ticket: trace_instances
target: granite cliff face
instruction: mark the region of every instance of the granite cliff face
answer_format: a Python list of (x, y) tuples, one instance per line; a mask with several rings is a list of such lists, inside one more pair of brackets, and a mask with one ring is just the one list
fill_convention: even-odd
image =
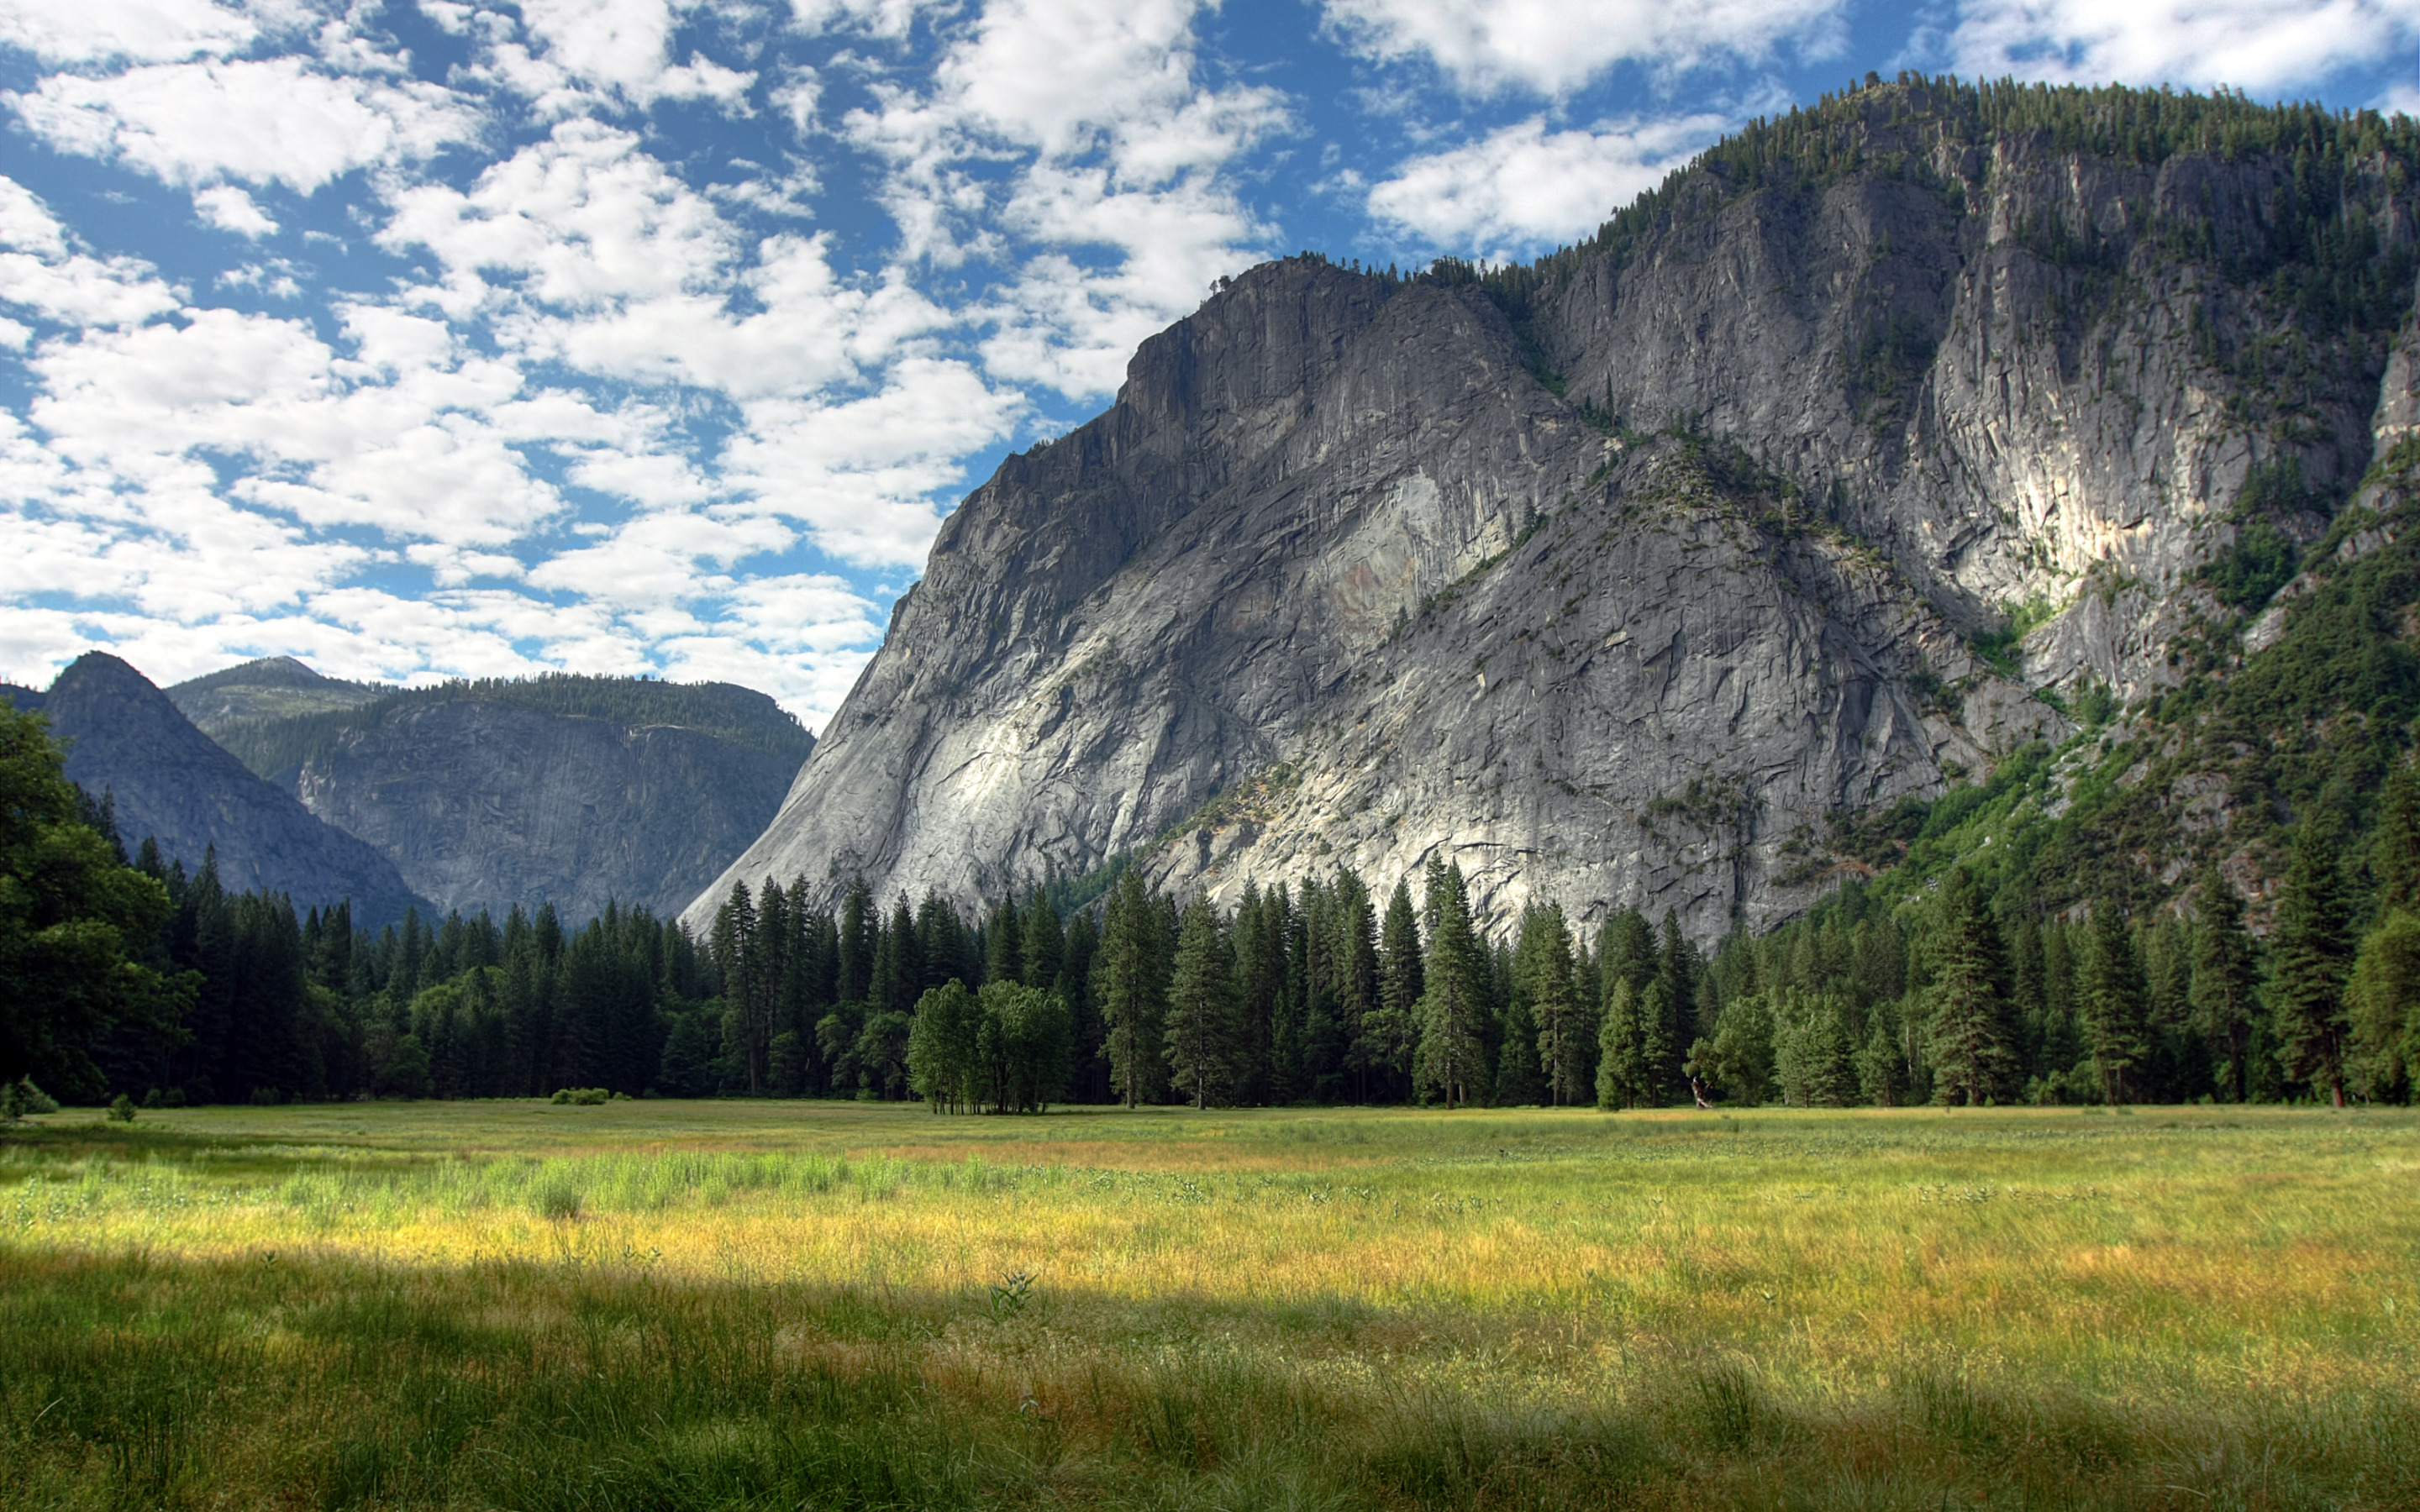
[(94, 651), (70, 663), (44, 695), (8, 689), (19, 705), (40, 708), (68, 747), (66, 774), (90, 793), (114, 799), (116, 825), (131, 851), (151, 837), (164, 856), (196, 871), (213, 846), (222, 884), (231, 891), (268, 890), (289, 894), (299, 909), (351, 900), (355, 922), (372, 928), (399, 919), (418, 900), (387, 857), (354, 837), (314, 817), (293, 795), (264, 781), (194, 727), (163, 692), (121, 659)]
[(1113, 409), (1078, 432), (1007, 462), (943, 526), (926, 570), (771, 826), (690, 910), (701, 926), (734, 881), (800, 876), (826, 900), (861, 872), (880, 890), (973, 897), (1132, 857), (1163, 886), (1219, 895), (1349, 863), (1381, 887), (1438, 854), (1461, 861), (1494, 928), (1530, 898), (1558, 900), (1585, 921), (1624, 904), (1676, 910), (1699, 936), (1801, 911), (1840, 864), (1823, 843), (1832, 819), (1976, 775), (2020, 744), (2067, 732), (2066, 702), (2098, 688), (2133, 699), (2177, 679), (2179, 637), (2240, 629), (2200, 578), (2254, 519), (2312, 540), (2410, 405), (2413, 164), (2381, 150), (2318, 189), (2291, 147), (2195, 147), (1993, 126), (1992, 96), (1902, 83), (1833, 103), (1789, 141), (1730, 143), (1579, 248), (1512, 275), (1448, 268), (1408, 284), (1300, 258), (1254, 270), (1138, 352)]
[[(768, 750), (694, 728), (551, 712), (492, 698), (464, 696), (398, 700), (362, 724), (334, 732), (291, 773), (295, 792), (313, 814), (378, 848), (415, 888), (443, 907), (502, 915), (515, 904), (533, 910), (551, 900), (567, 922), (584, 921), (613, 902), (670, 916), (722, 871), (775, 814), (810, 742), (797, 731), (798, 750)], [(754, 701), (785, 720), (764, 697), (730, 687), (726, 695)]]

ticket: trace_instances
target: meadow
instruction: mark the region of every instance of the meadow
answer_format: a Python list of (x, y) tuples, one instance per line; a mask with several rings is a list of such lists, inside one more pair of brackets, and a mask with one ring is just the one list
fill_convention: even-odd
[(628, 1101), (589, 1107), (526, 1102), (216, 1108), (147, 1114), (132, 1128), (70, 1111), (0, 1131), (0, 1506), (926, 1507), (2379, 1507), (2420, 1505), (2420, 1115), (2268, 1107), (1602, 1113), (1575, 1110), (1074, 1111), (1035, 1118), (938, 1117), (904, 1104)]

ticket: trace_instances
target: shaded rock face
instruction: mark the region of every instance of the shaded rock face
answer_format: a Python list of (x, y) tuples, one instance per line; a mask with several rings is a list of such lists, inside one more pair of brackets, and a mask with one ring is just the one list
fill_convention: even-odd
[(496, 702), (464, 699), (393, 708), (365, 729), (348, 731), (298, 772), (295, 790), (313, 814), (378, 848), (415, 889), (448, 909), (486, 910), (499, 918), (515, 904), (533, 910), (551, 900), (567, 923), (585, 921), (613, 902), (669, 915), (694, 898), (772, 819), (797, 770), (797, 762), (674, 726), (631, 727), (604, 719), (563, 717)]
[[(1351, 865), (1381, 889), (1439, 855), (1459, 859), (1495, 932), (1534, 898), (1592, 921), (1624, 904), (1673, 911), (1698, 937), (1792, 917), (1835, 881), (1820, 841), (1834, 815), (1942, 789), (2024, 742), (2069, 729), (2036, 688), (2149, 693), (2175, 679), (2168, 644), (2210, 602), (2191, 575), (2232, 542), (2229, 509), (2254, 466), (2290, 455), (2317, 491), (2339, 490), (2369, 463), (2374, 412), (2411, 418), (2408, 344), (2304, 334), (2291, 405), (2249, 392), (2245, 351), (2285, 324), (2259, 284), (2233, 285), (2153, 234), (2161, 224), (2206, 226), (2220, 246), (2257, 236), (2276, 167), (2188, 156), (2141, 169), (2011, 139), (1977, 148), (1925, 138), (1918, 122), (1896, 149), (1931, 157), (1931, 176), (1850, 173), (1822, 187), (1735, 193), (1699, 169), (1660, 223), (1594, 254), (1527, 304), (1520, 332), (1477, 287), (1392, 284), (1304, 258), (1258, 268), (1138, 352), (1113, 409), (1078, 432), (1006, 462), (943, 526), (926, 570), (768, 829), (684, 916), (702, 928), (734, 882), (800, 877), (826, 903), (861, 872), (881, 891), (974, 899), (1130, 856), (1159, 885), (1218, 896)], [(1968, 649), (2029, 600), (2057, 610), (2021, 644), (2012, 679)], [(1875, 107), (1873, 150), (1890, 147), (1900, 112)], [(2381, 235), (2409, 241), (2412, 219), (2399, 203)]]
[(329, 678), (293, 657), (280, 656), (256, 660), (172, 686), (163, 691), (195, 725), (215, 739), (228, 727), (241, 721), (274, 719), (352, 708), (393, 691), (392, 687)]
[(298, 909), (351, 900), (355, 923), (373, 928), (400, 918), (416, 899), (391, 861), (362, 841), (316, 818), (293, 795), (259, 779), (196, 728), (164, 693), (121, 659), (97, 651), (83, 656), (62, 671), (39, 702), (56, 734), (68, 742), (66, 775), (91, 793), (114, 797), (116, 825), (131, 851), (147, 837), (156, 840), (163, 856), (197, 870), (213, 845), (222, 884), (232, 892), (263, 889), (290, 894)]

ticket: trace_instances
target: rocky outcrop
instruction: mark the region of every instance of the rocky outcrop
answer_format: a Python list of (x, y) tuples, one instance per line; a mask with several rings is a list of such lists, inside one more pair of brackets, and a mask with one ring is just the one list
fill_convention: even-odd
[(67, 746), (66, 774), (88, 792), (113, 800), (116, 825), (130, 849), (155, 839), (163, 857), (195, 871), (213, 848), (222, 884), (232, 891), (267, 890), (289, 894), (299, 909), (351, 900), (355, 923), (373, 928), (398, 919), (417, 900), (391, 861), (362, 841), (314, 817), (295, 797), (256, 777), (195, 727), (164, 693), (120, 658), (95, 651), (80, 657), (60, 673), (47, 693), (33, 698), (10, 689), (18, 702), (39, 707)]
[[(1788, 918), (1830, 883), (1823, 836), (1835, 815), (1943, 787), (2063, 724), (2057, 696), (2102, 685), (2133, 699), (2175, 681), (2171, 644), (2218, 612), (2194, 574), (2231, 543), (2245, 479), (2288, 461), (2313, 501), (2338, 499), (2368, 463), (2390, 347), (2372, 320), (2320, 321), (2295, 304), (2287, 158), (2249, 151), (2091, 152), (2025, 131), (1977, 131), (1978, 111), (1921, 85), (1887, 85), (1832, 108), (1786, 171), (1757, 177), (1757, 151), (1716, 153), (1587, 245), (1513, 279), (1435, 276), (1404, 285), (1303, 258), (1257, 269), (1139, 351), (1112, 409), (1067, 437), (1010, 460), (945, 523), (929, 563), (771, 827), (689, 911), (701, 926), (734, 881), (799, 876), (823, 899), (861, 873), (882, 890), (973, 898), (1131, 857), (1165, 886), (1220, 894), (1350, 863), (1381, 887), (1441, 854), (1460, 858), (1495, 929), (1529, 898), (1559, 900), (1585, 921), (1624, 903), (1676, 910), (1699, 935)], [(2380, 267), (2412, 242), (2407, 175), (2381, 158), (2347, 170)], [(2048, 620), (2006, 653), (1984, 642), (2026, 607)]]
[(696, 896), (771, 820), (799, 766), (799, 756), (758, 748), (695, 729), (551, 713), (489, 698), (464, 696), (401, 701), (361, 727), (341, 729), (299, 767), (294, 790), (312, 813), (379, 849), (414, 888), (444, 907), (503, 915), (515, 904), (532, 910), (550, 901), (570, 924), (586, 920), (613, 902), (670, 915)]

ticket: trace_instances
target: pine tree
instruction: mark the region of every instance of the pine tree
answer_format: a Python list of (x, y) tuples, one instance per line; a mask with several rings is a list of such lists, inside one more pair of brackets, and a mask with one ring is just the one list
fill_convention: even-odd
[(1026, 984), (1045, 993), (1054, 989), (1062, 969), (1064, 951), (1064, 933), (1057, 914), (1038, 887), (1032, 890), (1023, 916), (1019, 979)]
[(1941, 885), (1934, 948), (1935, 971), (1930, 1048), (1935, 1074), (1934, 1096), (1947, 1104), (1978, 1105), (1997, 1096), (2015, 1064), (2005, 1027), (1998, 933), (1971, 874), (1962, 867), (1952, 869)]
[(1786, 1103), (1800, 1107), (1836, 1107), (1853, 1105), (1857, 1099), (1858, 1086), (1854, 1059), (1855, 1047), (1844, 997), (1834, 992), (1807, 992), (1786, 988), (1773, 1007), (1775, 1075)]
[(1380, 964), (1380, 1010), (1364, 1025), (1368, 1063), (1381, 1071), (1381, 1088), (1388, 1095), (1399, 1095), (1407, 1088), (1412, 1056), (1418, 1041), (1418, 1005), (1424, 992), (1422, 951), (1418, 918), (1406, 883), (1400, 878), (1388, 901), (1383, 921)]
[(2420, 1051), (2420, 916), (2406, 908), (2395, 908), (2364, 939), (2355, 961), (2349, 988), (2352, 1082), (2359, 1092), (2373, 1100), (2396, 1097), (2409, 1089), (2416, 1053)]
[(1102, 939), (1094, 967), (1094, 991), (1107, 1028), (1103, 1052), (1110, 1066), (1112, 1088), (1129, 1107), (1157, 1099), (1164, 1066), (1162, 1030), (1166, 1008), (1166, 970), (1157, 904), (1145, 891), (1139, 874), (1130, 870), (1113, 887), (1105, 908)]
[(1235, 966), (1231, 937), (1206, 897), (1198, 897), (1184, 912), (1169, 992), (1165, 1026), (1166, 1054), (1174, 1086), (1191, 1095), (1197, 1110), (1223, 1095), (1233, 1082), (1237, 1046)]
[(1519, 994), (1535, 1018), (1537, 1032), (1536, 1049), (1544, 1077), (1545, 1098), (1551, 1105), (1576, 1104), (1588, 1097), (1588, 1051), (1594, 1035), (1593, 1015), (1583, 1012), (1572, 959), (1570, 931), (1559, 903), (1525, 909), (1516, 956)]
[[(1600, 1024), (1600, 1051), (1596, 1085), (1599, 1108), (1609, 1110), (1637, 1107), (1646, 1101), (1652, 1082), (1648, 1042), (1642, 1019), (1655, 1010), (1641, 1004), (1641, 995), (1628, 976), (1609, 972), (1611, 985)], [(1645, 996), (1653, 996), (1661, 986), (1651, 980)]]
[(869, 995), (881, 924), (880, 917), (870, 887), (861, 876), (853, 877), (844, 896), (839, 927), (838, 997), (844, 1002), (863, 1003)]
[(2408, 762), (2398, 764), (2381, 794), (2376, 824), (2374, 872), (2378, 884), (2378, 903), (2381, 912), (2399, 909), (2420, 913), (2420, 767)]
[(1548, 1093), (1541, 1066), (1536, 1020), (1526, 994), (1516, 990), (1510, 995), (1502, 1018), (1502, 1035), (1498, 1048), (1491, 1102), (1496, 1106), (1524, 1106), (1544, 1103)]
[(2279, 1061), (2288, 1076), (2317, 1091), (2325, 1090), (2338, 1108), (2344, 1103), (2344, 1071), (2350, 1026), (2345, 995), (2353, 952), (2350, 931), (2350, 906), (2338, 856), (2340, 837), (2335, 825), (2321, 815), (2304, 819), (2280, 898), (2272, 936), (2273, 976), (2269, 998), (2276, 1022)]
[(2142, 965), (2124, 918), (2114, 901), (2104, 898), (2094, 905), (2089, 922), (2079, 991), (2086, 1044), (2101, 1084), (2104, 1103), (2113, 1106), (2127, 1100), (2149, 1051), (2147, 992)]
[(1420, 1090), (1439, 1092), (1449, 1108), (1468, 1103), (1485, 1069), (1481, 1022), (1485, 1010), (1482, 958), (1468, 918), (1466, 886), (1458, 866), (1450, 865), (1431, 870), (1431, 894), (1423, 903), (1434, 921), (1423, 968), (1425, 990), (1419, 1010), (1420, 1035), (1414, 1064), (1415, 1083)]
[(1351, 868), (1342, 869), (1330, 892), (1333, 949), (1329, 958), (1335, 1011), (1341, 1032), (1341, 1057), (1354, 1102), (1369, 1102), (1373, 1070), (1383, 1072), (1383, 1059), (1373, 1060), (1369, 1054), (1369, 1023), (1381, 1011), (1380, 968), (1375, 918), (1368, 887)]

